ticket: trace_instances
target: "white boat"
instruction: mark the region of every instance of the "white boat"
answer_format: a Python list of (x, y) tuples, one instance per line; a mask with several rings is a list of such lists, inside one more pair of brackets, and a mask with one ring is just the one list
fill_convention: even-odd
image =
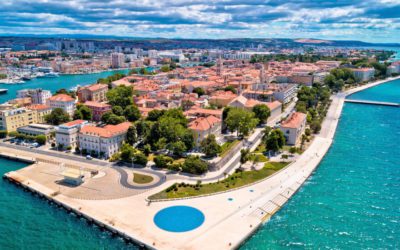
[(8, 79), (4, 79), (0, 80), (0, 83), (5, 84), (20, 84), (24, 83), (24, 81), (20, 79), (10, 78), (6, 78)]
[(44, 74), (44, 77), (49, 77), (47, 78), (54, 77), (59, 77), (59, 74), (54, 72), (52, 72)]

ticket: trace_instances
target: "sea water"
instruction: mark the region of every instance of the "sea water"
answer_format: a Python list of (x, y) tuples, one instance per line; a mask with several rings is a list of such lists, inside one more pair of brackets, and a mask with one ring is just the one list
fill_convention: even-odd
[[(304, 249), (400, 249), (400, 108), (393, 107), (346, 103), (343, 110), (333, 144), (326, 156), (314, 173), (297, 194), (244, 244), (240, 249), (282, 249), (287, 248)], [(396, 80), (364, 91), (353, 95), (351, 99), (377, 100), (381, 101), (400, 102), (400, 81)]]

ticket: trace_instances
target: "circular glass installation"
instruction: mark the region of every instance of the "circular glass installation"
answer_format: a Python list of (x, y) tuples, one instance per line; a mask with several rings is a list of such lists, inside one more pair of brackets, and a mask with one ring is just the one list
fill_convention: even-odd
[(205, 219), (204, 214), (199, 210), (193, 207), (187, 206), (173, 206), (160, 210), (154, 217), (154, 223), (160, 228), (167, 231), (172, 232), (186, 232), (194, 229), (202, 225)]

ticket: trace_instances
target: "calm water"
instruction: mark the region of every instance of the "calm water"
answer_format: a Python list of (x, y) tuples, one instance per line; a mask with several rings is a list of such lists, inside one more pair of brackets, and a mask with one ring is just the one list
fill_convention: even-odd
[(389, 83), (376, 86), (377, 87), (367, 89), (361, 92), (358, 92), (350, 96), (349, 99), (358, 99), (367, 100), (382, 101), (400, 103), (400, 80), (396, 80)]
[[(0, 249), (136, 249), (131, 245), (126, 245), (120, 238), (112, 238), (108, 233), (103, 232), (70, 214), (63, 210), (49, 204), (45, 201), (2, 179), (0, 179)], [(4, 173), (24, 167), (26, 164), (0, 158), (0, 175), (2, 176)]]
[[(400, 249), (400, 148), (399, 144), (400, 132), (400, 108), (353, 104), (346, 103), (344, 109), (332, 147), (312, 177), (298, 193), (284, 207), (247, 242), (243, 245), (241, 249), (281, 249), (285, 248), (312, 249), (326, 248), (333, 249)], [(389, 101), (400, 97), (400, 84), (396, 81), (367, 90), (352, 97), (365, 99)]]
[(16, 97), (17, 90), (29, 88), (40, 88), (52, 91), (53, 92), (62, 88), (69, 89), (78, 85), (78, 84), (82, 86), (94, 83), (100, 78), (104, 78), (118, 72), (127, 74), (128, 70), (117, 70), (115, 71), (109, 71), (98, 73), (93, 74), (71, 75), (60, 75), (59, 77), (51, 78), (36, 78), (26, 82), (22, 84), (16, 84), (12, 85), (0, 84), (0, 88), (4, 88), (8, 89), (7, 94), (0, 95), (0, 103), (7, 101)]

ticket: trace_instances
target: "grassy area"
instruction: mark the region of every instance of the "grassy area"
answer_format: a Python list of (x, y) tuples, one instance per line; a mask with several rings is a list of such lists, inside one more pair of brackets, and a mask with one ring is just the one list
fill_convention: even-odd
[(229, 151), (231, 149), (240, 142), (238, 141), (240, 140), (236, 140), (229, 142), (229, 141), (224, 143), (221, 147), (221, 151), (220, 156), (221, 157), (225, 156)]
[(152, 176), (136, 173), (134, 173), (133, 182), (139, 184), (147, 184), (152, 182), (153, 181), (153, 177)]
[(263, 143), (261, 143), (254, 151), (254, 153), (264, 153), (266, 150), (265, 144)]
[(257, 181), (265, 178), (285, 167), (289, 163), (281, 162), (266, 162), (264, 167), (260, 170), (247, 171), (243, 172), (238, 172), (233, 174), (229, 176), (224, 180), (213, 183), (207, 184), (203, 184), (191, 185), (183, 183), (173, 185), (165, 190), (162, 191), (149, 197), (150, 200), (179, 198), (196, 196), (214, 193), (223, 191), (239, 187), (256, 182)]
[(264, 155), (260, 153), (253, 153), (252, 155), (251, 153), (250, 160), (250, 161), (257, 162), (267, 162), (268, 160), (268, 158)]

